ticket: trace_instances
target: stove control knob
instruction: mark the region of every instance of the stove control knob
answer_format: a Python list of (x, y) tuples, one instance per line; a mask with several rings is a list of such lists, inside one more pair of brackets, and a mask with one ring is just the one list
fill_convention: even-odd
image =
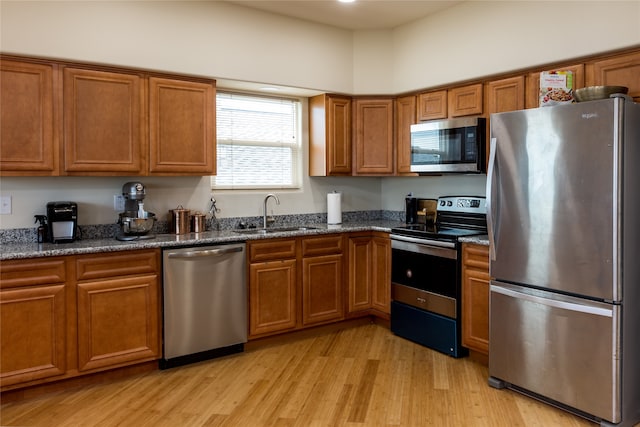
[(453, 204), (453, 202), (452, 201), (448, 201), (447, 204), (447, 206), (452, 206)]
[(440, 202), (440, 206), (445, 206), (446, 202), (443, 200), (441, 201)]

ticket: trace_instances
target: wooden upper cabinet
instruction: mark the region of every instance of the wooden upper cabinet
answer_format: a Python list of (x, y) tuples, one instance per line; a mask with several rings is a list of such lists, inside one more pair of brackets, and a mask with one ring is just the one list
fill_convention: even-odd
[(0, 60), (0, 174), (5, 176), (14, 175), (42, 175), (51, 176), (59, 174), (59, 160), (58, 135), (59, 129), (54, 118), (54, 66), (50, 64), (43, 64), (6, 60)]
[(63, 72), (64, 152), (64, 173), (68, 175), (116, 175), (126, 173), (134, 175), (143, 174), (146, 168), (146, 141), (143, 124), (145, 118), (143, 77), (139, 74), (101, 71), (92, 69), (64, 68)]
[(214, 175), (216, 163), (215, 94), (215, 82), (201, 82), (149, 77), (149, 138), (150, 150), (149, 170), (150, 174), (167, 175), (177, 174), (184, 175)]
[(309, 176), (343, 176), (352, 174), (351, 111), (351, 97), (323, 94), (309, 98)]
[(136, 70), (12, 57), (4, 55), (0, 61), (0, 113), (0, 175), (39, 176), (71, 175), (77, 176), (212, 175), (216, 173), (215, 81), (168, 76)]
[(480, 83), (476, 84), (448, 89), (448, 117), (457, 117), (482, 114), (483, 110), (483, 85)]
[[(534, 72), (528, 74), (526, 77), (526, 91), (525, 102), (526, 108), (539, 108), (540, 72)], [(581, 88), (585, 86), (585, 69), (584, 64), (577, 64), (575, 65), (554, 67), (553, 70), (562, 71), (572, 71), (573, 75), (573, 89)]]
[(395, 114), (395, 143), (396, 171), (398, 175), (418, 175), (415, 173), (411, 173), (410, 168), (411, 159), (410, 130), (411, 125), (416, 124), (416, 96), (401, 97), (396, 99), (394, 112)]
[(354, 145), (355, 167), (354, 175), (390, 175), (394, 173), (394, 142), (393, 123), (394, 119), (393, 110), (393, 99), (389, 98), (371, 99), (354, 99), (353, 111), (354, 129)]
[(418, 99), (417, 104), (417, 119), (420, 121), (424, 121), (438, 119), (445, 119), (448, 117), (447, 100), (447, 90), (441, 90), (430, 92), (422, 93), (417, 96)]
[(524, 76), (517, 76), (487, 83), (486, 94), (487, 107), (486, 111), (487, 115), (495, 113), (520, 110), (525, 108), (525, 80)]
[(640, 52), (636, 52), (594, 62), (586, 64), (586, 86), (612, 85), (629, 87), (628, 95), (634, 98), (634, 102), (640, 102)]

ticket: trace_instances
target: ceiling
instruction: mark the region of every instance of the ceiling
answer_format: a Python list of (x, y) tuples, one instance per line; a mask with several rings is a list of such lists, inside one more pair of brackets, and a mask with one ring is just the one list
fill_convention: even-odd
[(305, 20), (349, 30), (372, 30), (391, 29), (461, 3), (463, 1), (445, 0), (438, 1), (424, 0), (357, 0), (352, 3), (341, 3), (335, 0), (290, 0), (286, 1), (254, 0), (225, 0), (231, 3), (276, 14)]

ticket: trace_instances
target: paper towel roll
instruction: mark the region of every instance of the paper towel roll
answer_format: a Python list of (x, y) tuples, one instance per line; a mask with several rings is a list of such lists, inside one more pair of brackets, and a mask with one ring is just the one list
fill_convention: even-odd
[(341, 193), (337, 192), (327, 193), (327, 224), (342, 224), (341, 199)]

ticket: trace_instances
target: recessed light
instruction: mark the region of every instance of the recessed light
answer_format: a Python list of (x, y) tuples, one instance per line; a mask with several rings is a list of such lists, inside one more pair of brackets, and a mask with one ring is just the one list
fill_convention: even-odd
[(280, 91), (280, 89), (276, 87), (263, 87), (259, 89), (263, 91), (271, 91), (275, 92)]
[(345, 3), (351, 3), (357, 1), (355, 0), (338, 0), (338, 2)]

